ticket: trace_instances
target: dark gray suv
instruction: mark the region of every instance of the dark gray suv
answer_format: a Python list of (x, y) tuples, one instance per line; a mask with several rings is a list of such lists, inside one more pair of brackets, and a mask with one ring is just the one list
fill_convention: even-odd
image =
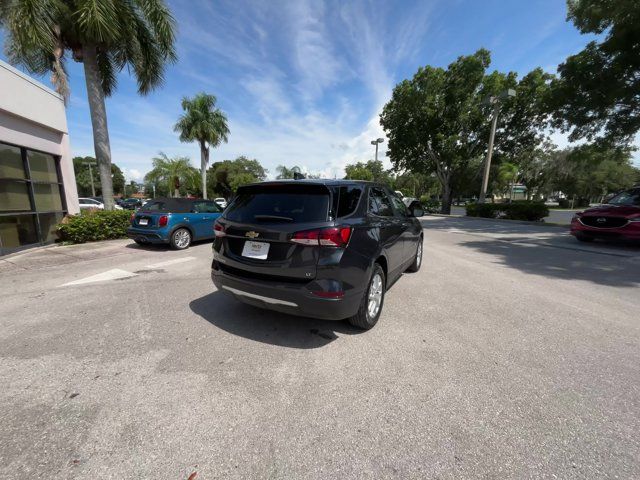
[(380, 317), (386, 289), (406, 270), (417, 272), (421, 265), (423, 237), (422, 227), (415, 217), (424, 214), (417, 205), (410, 212), (400, 198), (385, 186), (368, 182), (341, 180), (296, 180), (267, 182), (240, 187), (235, 197), (214, 226), (216, 237), (213, 246), (212, 279), (218, 289), (245, 303), (286, 313), (331, 320), (348, 319), (351, 324), (364, 329), (372, 328)]

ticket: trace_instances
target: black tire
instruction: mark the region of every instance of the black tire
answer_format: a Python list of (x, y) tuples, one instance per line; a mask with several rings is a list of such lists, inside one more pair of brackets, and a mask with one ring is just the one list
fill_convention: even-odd
[[(384, 303), (384, 299), (386, 288), (386, 280), (384, 272), (381, 266), (377, 263), (374, 265), (370, 281), (367, 289), (364, 295), (357, 313), (352, 317), (348, 319), (350, 324), (358, 328), (365, 330), (371, 329), (378, 321), (382, 311)], [(380, 282), (380, 296), (378, 308), (374, 315), (370, 316), (369, 303), (370, 293), (374, 285), (374, 281), (377, 277)]]
[(416, 248), (416, 252), (413, 263), (407, 268), (407, 272), (415, 272), (419, 271), (422, 263), (423, 251), (423, 241), (422, 237), (420, 237)]
[(139, 245), (143, 245), (146, 243), (142, 241), (137, 239), (134, 239), (134, 242)]
[(191, 233), (188, 229), (184, 228), (178, 228), (171, 234), (170, 241), (170, 245), (172, 249), (181, 250), (188, 249), (192, 241), (192, 237)]
[(583, 234), (579, 234), (575, 236), (578, 241), (587, 243), (592, 242), (595, 240), (593, 237), (587, 236)]

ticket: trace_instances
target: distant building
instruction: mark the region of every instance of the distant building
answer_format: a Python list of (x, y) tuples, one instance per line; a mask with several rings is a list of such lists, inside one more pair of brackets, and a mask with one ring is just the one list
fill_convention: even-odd
[(61, 221), (65, 214), (79, 212), (78, 199), (71, 157), (64, 102), (60, 95), (0, 60), (0, 256), (23, 248), (50, 243), (55, 240), (54, 226)]

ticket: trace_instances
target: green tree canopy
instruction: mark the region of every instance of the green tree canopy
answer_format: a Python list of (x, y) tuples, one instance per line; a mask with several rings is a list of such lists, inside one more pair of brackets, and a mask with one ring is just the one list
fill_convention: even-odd
[(637, 172), (631, 162), (631, 151), (627, 148), (611, 148), (598, 144), (591, 144), (563, 150), (551, 155), (551, 159), (548, 165), (548, 190), (561, 192), (570, 197), (599, 201), (606, 195), (633, 186)]
[[(77, 190), (80, 197), (87, 197), (92, 195), (91, 186), (91, 180), (89, 176), (89, 167), (85, 164), (90, 163), (93, 165), (91, 171), (93, 176), (93, 180), (96, 196), (102, 196), (102, 189), (96, 159), (90, 156), (84, 157), (74, 157), (73, 160)], [(111, 163), (113, 192), (116, 194), (123, 194), (125, 181), (124, 175), (122, 171), (116, 164)]]
[(551, 106), (554, 111), (556, 124), (569, 131), (571, 140), (582, 138), (592, 140), (597, 138), (619, 145), (629, 144), (640, 129), (640, 2), (633, 0), (568, 0), (568, 17), (582, 34), (597, 34), (599, 38), (588, 43), (582, 51), (569, 57), (558, 67), (559, 79), (553, 83)]
[(266, 179), (267, 172), (256, 159), (250, 159), (245, 156), (240, 156), (233, 160), (226, 160), (219, 162), (214, 162), (209, 169), (207, 180), (209, 190), (226, 198), (231, 197), (238, 187), (245, 184), (262, 181)]
[(199, 192), (199, 172), (191, 165), (189, 157), (179, 157), (169, 158), (164, 152), (159, 152), (158, 156), (152, 159), (153, 165), (153, 169), (145, 175), (145, 182), (150, 184), (163, 185), (173, 197), (178, 197), (181, 195), (197, 195)]
[(486, 155), (492, 106), (485, 100), (490, 96), (496, 96), (509, 87), (516, 90), (517, 96), (503, 101), (495, 146), (496, 156), (515, 157), (534, 148), (544, 139), (543, 128), (548, 120), (543, 100), (550, 78), (538, 68), (518, 81), (516, 73), (503, 74), (499, 72), (485, 73), (490, 63), (490, 53), (482, 48), (472, 55), (460, 57), (446, 69), (428, 66), (420, 68), (411, 80), (405, 80), (396, 85), (391, 99), (385, 106), (381, 115), (381, 123), (389, 139), (387, 152), (396, 170), (404, 170), (427, 175), (435, 173), (442, 186), (442, 212), (449, 213), (455, 187), (459, 179), (464, 177), (473, 163)]
[(200, 148), (201, 158), (201, 189), (203, 193), (203, 198), (207, 198), (207, 187), (206, 174), (209, 161), (209, 149), (217, 147), (223, 142), (228, 142), (229, 129), (226, 116), (216, 105), (216, 96), (204, 93), (200, 93), (191, 98), (184, 97), (182, 101), (183, 112), (173, 129), (180, 134), (180, 142), (197, 142)]
[(94, 138), (94, 147), (99, 169), (105, 208), (113, 209), (113, 192), (111, 172), (111, 155), (104, 98), (115, 91), (118, 72), (125, 68), (132, 72), (137, 82), (139, 93), (146, 94), (163, 83), (164, 63), (175, 61), (175, 21), (163, 0), (111, 0), (107, 1), (89, 0), (2, 0), (0, 4), (0, 24), (7, 32), (5, 49), (10, 62), (26, 67), (30, 72), (40, 75), (51, 73), (56, 90), (68, 99), (69, 85), (65, 64), (68, 52), (75, 61), (83, 63)]
[(385, 170), (382, 161), (378, 160), (370, 160), (366, 162), (359, 162), (345, 166), (345, 179), (358, 180), (364, 180), (373, 181), (381, 183), (391, 184), (393, 179), (392, 175), (389, 171)]

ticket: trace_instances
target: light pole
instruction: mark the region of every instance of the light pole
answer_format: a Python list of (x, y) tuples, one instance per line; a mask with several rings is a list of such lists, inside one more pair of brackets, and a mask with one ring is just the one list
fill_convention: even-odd
[(377, 163), (378, 157), (378, 145), (384, 142), (384, 140), (383, 138), (379, 138), (375, 140), (372, 140), (370, 143), (373, 145), (375, 145), (375, 160)]
[(92, 168), (93, 162), (83, 162), (84, 164), (88, 166), (89, 172), (90, 181), (91, 187), (92, 197), (95, 197), (95, 190), (93, 177), (92, 172)]
[(478, 203), (484, 203), (487, 190), (492, 156), (494, 144), (495, 134), (501, 103), (505, 100), (511, 97), (515, 97), (516, 93), (514, 89), (507, 89), (498, 96), (493, 96), (489, 97), (488, 102), (489, 104), (493, 105), (493, 115), (489, 140), (488, 148), (482, 185), (479, 200), (478, 198)]

